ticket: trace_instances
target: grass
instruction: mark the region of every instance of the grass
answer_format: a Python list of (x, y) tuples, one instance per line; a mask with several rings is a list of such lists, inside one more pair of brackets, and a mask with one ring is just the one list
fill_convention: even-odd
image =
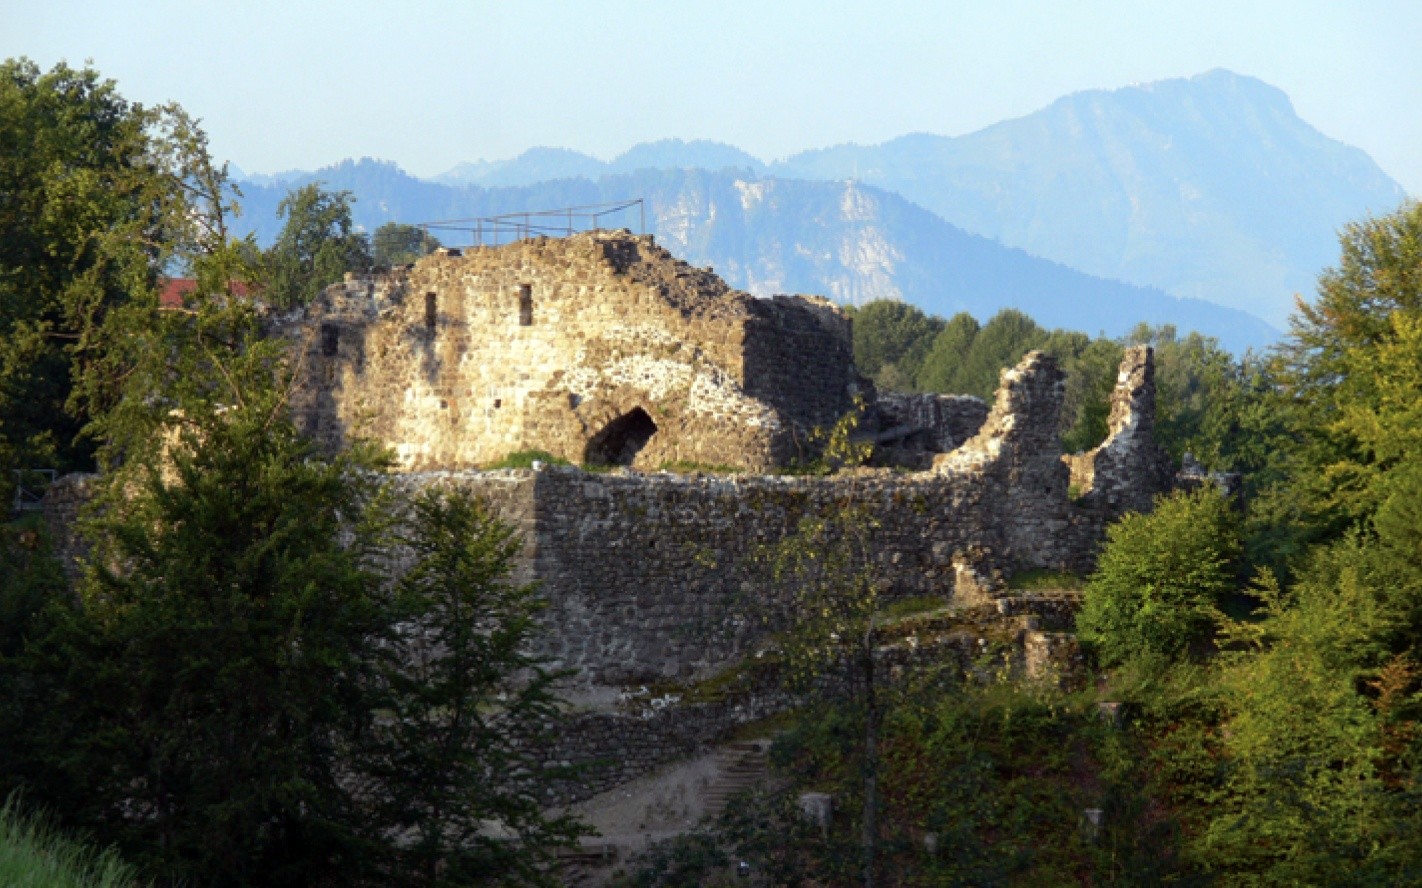
[(745, 469), (736, 466), (716, 464), (706, 464), (693, 461), (679, 460), (664, 463), (659, 467), (660, 471), (678, 474), (739, 474), (744, 473)]
[(947, 607), (949, 603), (948, 599), (940, 595), (921, 595), (897, 600), (884, 606), (880, 610), (880, 617), (886, 621), (893, 621), (940, 609)]
[(532, 468), (532, 463), (536, 461), (551, 465), (572, 465), (569, 461), (553, 455), (545, 451), (536, 449), (512, 452), (496, 462), (485, 467), (489, 469), (527, 469)]
[(1044, 570), (1029, 570), (1016, 573), (1008, 578), (1008, 588), (1015, 591), (1084, 591), (1085, 579), (1072, 573)]
[(97, 851), (59, 835), (42, 819), (24, 816), (18, 810), (13, 797), (0, 807), (0, 884), (12, 888), (131, 888), (140, 884), (132, 867), (124, 863), (112, 849)]

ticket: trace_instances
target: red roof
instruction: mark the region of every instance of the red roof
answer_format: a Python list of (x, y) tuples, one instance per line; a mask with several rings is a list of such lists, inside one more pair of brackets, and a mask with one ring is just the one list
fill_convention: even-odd
[[(185, 303), (185, 299), (197, 289), (197, 280), (184, 278), (166, 278), (161, 281), (161, 287), (159, 295), (160, 306), (166, 308), (182, 308)], [(229, 281), (229, 291), (233, 296), (244, 297), (251, 295), (252, 288), (243, 281)]]

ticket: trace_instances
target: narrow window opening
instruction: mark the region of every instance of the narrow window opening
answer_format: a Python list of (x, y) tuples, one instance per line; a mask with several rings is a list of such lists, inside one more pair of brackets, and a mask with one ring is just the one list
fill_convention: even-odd
[(323, 356), (331, 357), (337, 355), (339, 348), (339, 326), (329, 323), (323, 323), (320, 328), (321, 338), (321, 352)]
[(520, 286), (519, 297), (519, 326), (530, 326), (533, 321), (533, 307), (532, 286), (529, 284), (524, 284)]
[(495, 409), (499, 409), (502, 403), (501, 399), (494, 399), (493, 405)]
[(435, 330), (437, 321), (437, 296), (435, 292), (430, 292), (425, 295), (425, 326), (432, 334)]

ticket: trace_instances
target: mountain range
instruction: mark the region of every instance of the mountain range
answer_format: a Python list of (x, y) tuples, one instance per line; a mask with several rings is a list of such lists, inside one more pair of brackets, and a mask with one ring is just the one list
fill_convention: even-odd
[(639, 197), (647, 201), (647, 228), (690, 262), (713, 265), (731, 283), (755, 293), (818, 292), (849, 303), (899, 297), (939, 315), (966, 309), (982, 317), (1007, 306), (1023, 309), (1045, 324), (1117, 335), (1142, 320), (1210, 333), (1235, 350), (1275, 340), (1297, 293), (1310, 294), (1316, 273), (1337, 259), (1336, 230), (1354, 218), (1395, 208), (1404, 192), (1360, 150), (1328, 138), (1299, 118), (1284, 93), (1256, 79), (1216, 70), (1192, 78), (1067, 96), (1040, 111), (963, 136), (909, 135), (875, 146), (845, 145), (805, 152), (768, 164), (731, 145), (672, 139), (642, 144), (609, 162), (566, 149), (534, 148), (510, 160), (461, 164), (430, 181), (417, 180), (390, 163), (348, 160), (316, 172), (246, 178), (243, 220), (266, 242), (280, 229), (274, 208), (288, 188), (314, 180), (356, 195), (355, 220), (370, 230), (386, 221), (423, 222)]

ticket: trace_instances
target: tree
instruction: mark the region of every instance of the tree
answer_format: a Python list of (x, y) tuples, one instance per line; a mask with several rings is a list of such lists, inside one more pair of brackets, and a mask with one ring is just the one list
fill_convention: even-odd
[(913, 381), (934, 338), (945, 325), (941, 319), (927, 316), (914, 306), (901, 302), (884, 300), (870, 303), (855, 311), (853, 330), (855, 363), (860, 372), (877, 380), (886, 369), (893, 366), (896, 379)]
[(376, 229), (371, 239), (372, 261), (374, 265), (390, 267), (411, 263), (441, 247), (440, 242), (425, 229), (418, 226), (389, 222)]
[(110, 348), (122, 340), (123, 317), (156, 306), (154, 282), (170, 261), (193, 243), (204, 211), (193, 190), (199, 165), (211, 172), (200, 133), (175, 105), (149, 108), (127, 101), (92, 69), (73, 69), (61, 63), (45, 74), (23, 58), (0, 64), (0, 299), (0, 470), (0, 493), (8, 493), (11, 467), (49, 466), (64, 470), (93, 468), (93, 442), (78, 435), (115, 393), (115, 382), (106, 363)]
[(270, 284), (266, 294), (273, 304), (283, 307), (303, 305), (311, 301), (327, 286), (338, 281), (349, 271), (363, 272), (371, 266), (369, 246), (364, 235), (354, 230), (351, 215), (352, 196), (349, 191), (327, 192), (314, 182), (293, 191), (279, 203), (278, 212), (287, 221), (266, 257)]
[(791, 627), (781, 635), (780, 648), (793, 687), (808, 689), (827, 675), (845, 689), (862, 723), (861, 867), (865, 888), (875, 885), (879, 825), (878, 812), (879, 751), (877, 741), (883, 718), (875, 653), (880, 643), (880, 615), (882, 586), (872, 554), (875, 519), (850, 497), (819, 514), (807, 515), (798, 522), (795, 531), (766, 553), (775, 589), (783, 590), (782, 613), (775, 616), (776, 622)]
[(1076, 621), (1080, 637), (1094, 648), (1103, 666), (1117, 665), (1145, 657), (1170, 661), (1179, 660), (1210, 639), (1220, 598), (1236, 589), (1241, 550), (1236, 519), (1226, 498), (1211, 486), (1200, 490), (1158, 498), (1154, 512), (1129, 514), (1107, 529), (1107, 543), (1086, 588), (1085, 601)]
[(967, 393), (961, 386), (961, 367), (980, 329), (978, 322), (966, 312), (960, 312), (952, 317), (934, 338), (918, 372), (918, 387), (924, 391), (951, 393)]
[(393, 620), (372, 562), (381, 542), (374, 457), (363, 452), (324, 457), (301, 438), (284, 411), (278, 344), (260, 340), (253, 313), (241, 306), (230, 313), (177, 318), (169, 345), (189, 355), (215, 384), (205, 391), (190, 391), (165, 422), (162, 447), (138, 454), (110, 476), (97, 529), (97, 549), (81, 588), (83, 607), (60, 644), (75, 654), (68, 678), (73, 688), (71, 767), (90, 797), (80, 823), (145, 861), (166, 880), (210, 884), (326, 884), (349, 881), (369, 843), (348, 773), (350, 752), (371, 729), (374, 658)]
[(1062, 347), (1059, 334), (1055, 332), (1044, 349), (1057, 356), (1067, 375), (1062, 413), (1063, 430), (1062, 443), (1064, 451), (1070, 453), (1088, 451), (1103, 442), (1109, 433), (1108, 424), (1111, 397), (1123, 354), (1121, 343), (1103, 337), (1094, 339), (1079, 347)]
[(1397, 615), (1390, 603), (1394, 573), (1361, 534), (1315, 551), (1293, 587), (1286, 591), (1267, 578), (1257, 590), (1264, 607), (1253, 621), (1229, 624), (1219, 686), (1227, 711), (1221, 729), (1224, 784), (1213, 796), (1207, 828), (1195, 839), (1193, 853), (1204, 867), (1248, 884), (1404, 884), (1416, 881), (1419, 859), (1415, 838), (1415, 743), (1419, 735), (1416, 661), (1388, 650)]
[[(540, 605), (533, 586), (509, 578), (521, 544), (513, 530), (465, 490), (428, 490), (414, 500), (404, 541), (414, 555), (414, 565), (398, 582), (399, 604), (404, 615), (398, 636), (388, 650), (384, 677), (390, 693), (380, 750), (366, 766), (378, 779), (375, 792), (386, 827), (403, 837), (391, 879), (406, 884), (458, 886), (477, 882), (549, 884), (552, 849), (572, 843), (582, 830), (570, 816), (545, 817), (541, 786), (560, 772), (545, 768), (538, 754), (552, 742), (561, 718), (553, 684), (566, 673), (548, 671), (545, 660), (527, 653)], [(501, 835), (490, 834), (489, 823), (497, 823)]]
[(1408, 201), (1394, 213), (1349, 225), (1342, 231), (1340, 263), (1320, 276), (1318, 298), (1311, 304), (1300, 304), (1291, 325), (1290, 338), (1280, 357), (1279, 384), (1297, 411), (1297, 444), (1292, 448), (1293, 476), (1290, 493), (1303, 517), (1321, 536), (1332, 536), (1372, 512), (1388, 492), (1390, 473), (1419, 445), (1412, 415), (1419, 392), (1415, 364), (1422, 342), (1417, 331), (1422, 318), (1422, 202)]

